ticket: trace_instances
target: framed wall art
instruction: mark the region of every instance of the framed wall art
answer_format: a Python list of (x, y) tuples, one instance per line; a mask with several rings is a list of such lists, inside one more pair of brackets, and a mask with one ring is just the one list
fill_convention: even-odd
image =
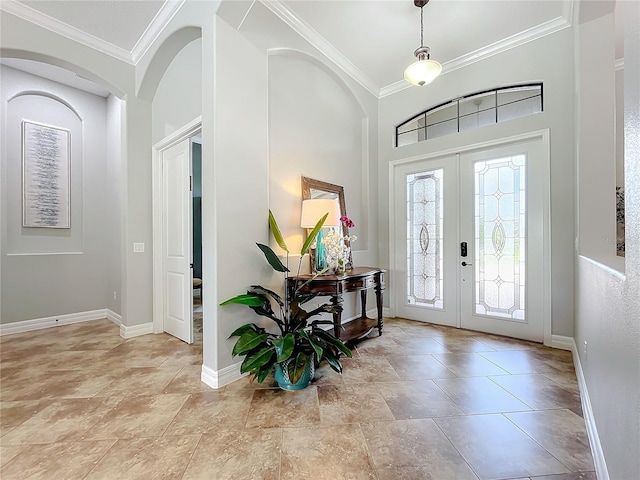
[(31, 121), (22, 120), (22, 151), (23, 227), (52, 228), (70, 229), (70, 130)]

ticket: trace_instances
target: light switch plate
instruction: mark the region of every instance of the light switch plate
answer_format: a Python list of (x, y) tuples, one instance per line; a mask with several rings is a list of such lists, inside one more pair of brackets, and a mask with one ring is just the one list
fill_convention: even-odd
[(133, 243), (133, 252), (136, 253), (143, 253), (144, 251), (144, 243)]

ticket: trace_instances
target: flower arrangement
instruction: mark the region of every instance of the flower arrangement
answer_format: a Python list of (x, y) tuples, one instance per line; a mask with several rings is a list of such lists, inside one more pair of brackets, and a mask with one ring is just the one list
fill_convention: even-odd
[[(348, 235), (344, 236), (337, 231), (331, 230), (322, 240), (325, 250), (325, 256), (327, 268), (337, 273), (342, 272), (350, 268), (351, 250), (351, 242), (357, 240), (356, 235)], [(355, 226), (354, 222), (346, 216), (341, 216), (340, 221), (345, 227), (350, 228)]]

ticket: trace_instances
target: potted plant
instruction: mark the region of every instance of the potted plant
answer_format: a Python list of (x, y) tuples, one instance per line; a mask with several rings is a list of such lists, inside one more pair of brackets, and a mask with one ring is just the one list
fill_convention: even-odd
[[(277, 328), (276, 334), (253, 323), (248, 323), (235, 330), (228, 338), (238, 337), (231, 354), (246, 356), (241, 366), (241, 373), (249, 372), (261, 384), (272, 371), (280, 388), (287, 390), (298, 390), (306, 387), (313, 378), (315, 364), (325, 360), (335, 372), (342, 373), (340, 352), (351, 358), (351, 352), (344, 343), (322, 328), (321, 325), (333, 325), (332, 321), (319, 318), (313, 319), (323, 313), (333, 313), (334, 305), (326, 303), (307, 311), (304, 307), (306, 303), (315, 298), (318, 294), (304, 294), (299, 291), (307, 282), (296, 284), (291, 291), (287, 288), (289, 251), (271, 211), (269, 211), (269, 222), (271, 231), (277, 243), (287, 254), (285, 266), (269, 246), (257, 243), (271, 267), (284, 275), (285, 292), (283, 296), (259, 285), (252, 285), (246, 294), (239, 295), (225, 301), (221, 305), (237, 304), (249, 306), (257, 315), (271, 319)], [(298, 268), (299, 275), (302, 259), (326, 220), (327, 214), (318, 222), (302, 246)]]

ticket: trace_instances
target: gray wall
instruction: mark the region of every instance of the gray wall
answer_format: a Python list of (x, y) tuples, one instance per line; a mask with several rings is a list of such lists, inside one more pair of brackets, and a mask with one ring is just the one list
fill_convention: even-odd
[(640, 131), (640, 4), (636, 2), (621, 2), (625, 9), (624, 108), (625, 134), (626, 238), (625, 275), (615, 268), (621, 257), (616, 257), (614, 237), (616, 168), (614, 120), (615, 116), (614, 21), (612, 13), (576, 27), (577, 112), (576, 127), (578, 178), (578, 219), (579, 253), (576, 272), (576, 299), (575, 340), (610, 479), (625, 479), (640, 478), (640, 291)]
[[(112, 263), (118, 264), (119, 233), (116, 219), (119, 206), (117, 168), (117, 152), (112, 152), (114, 164), (108, 166), (106, 133), (108, 127), (107, 102), (105, 98), (91, 94), (4, 66), (2, 66), (2, 145), (2, 299), (1, 322), (5, 323), (108, 308), (118, 311), (118, 304), (109, 300), (113, 291), (119, 292), (118, 270), (108, 271), (107, 266)], [(22, 228), (21, 133), (22, 118), (69, 129), (71, 133), (71, 229)]]

